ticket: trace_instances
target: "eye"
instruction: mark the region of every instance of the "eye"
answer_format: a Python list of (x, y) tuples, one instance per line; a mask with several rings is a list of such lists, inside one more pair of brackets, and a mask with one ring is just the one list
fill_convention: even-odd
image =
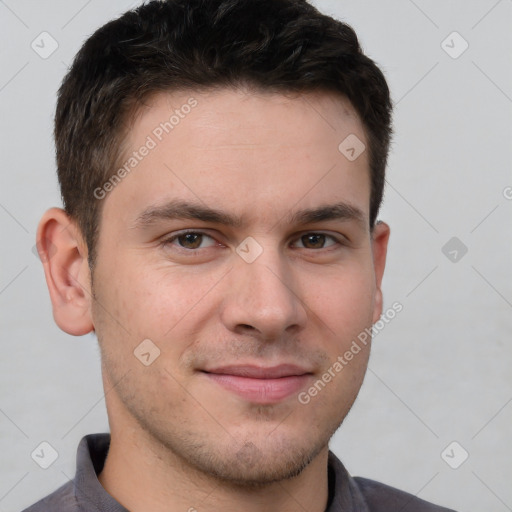
[(188, 232), (184, 232), (172, 236), (163, 241), (163, 245), (168, 246), (177, 246), (184, 249), (191, 250), (199, 249), (214, 246), (216, 242), (213, 238), (206, 234), (201, 232), (190, 231)]
[[(299, 248), (314, 249), (323, 249), (340, 243), (337, 239), (330, 235), (325, 234), (321, 233), (308, 233), (303, 235), (298, 239), (296, 243), (300, 243)], [(332, 243), (325, 244), (330, 241)]]
[[(217, 241), (206, 233), (198, 231), (187, 231), (175, 234), (162, 241), (162, 245), (166, 247), (173, 247), (179, 249), (184, 249), (190, 251), (195, 251), (199, 249), (204, 249), (218, 245)], [(294, 246), (300, 248), (317, 250), (324, 249), (338, 245), (344, 245), (340, 241), (333, 236), (323, 233), (310, 232), (302, 235), (294, 242)]]

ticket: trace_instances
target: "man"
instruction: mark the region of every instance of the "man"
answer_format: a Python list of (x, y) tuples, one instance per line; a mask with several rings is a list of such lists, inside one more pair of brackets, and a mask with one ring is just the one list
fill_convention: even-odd
[(149, 3), (100, 28), (82, 47), (60, 89), (55, 124), (58, 172), (65, 209), (52, 208), (41, 218), (37, 237), (57, 325), (72, 336), (95, 331), (100, 346), (110, 434), (88, 435), (79, 443), (76, 478), (33, 506), (28, 511), (282, 511), (446, 511), (403, 492), (366, 479), (350, 477), (327, 443), (350, 410), (363, 381), (371, 342), (363, 337), (384, 310), (381, 287), (390, 228), (378, 220), (391, 130), (391, 105), (387, 83), (377, 66), (362, 53), (352, 28), (323, 15), (303, 0), (170, 0)]

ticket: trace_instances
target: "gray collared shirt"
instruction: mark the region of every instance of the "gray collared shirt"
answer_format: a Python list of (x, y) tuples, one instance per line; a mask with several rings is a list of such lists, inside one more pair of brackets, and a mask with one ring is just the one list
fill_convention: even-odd
[[(22, 512), (129, 512), (110, 495), (102, 486), (97, 477), (103, 468), (110, 442), (110, 433), (87, 435), (80, 441), (77, 452), (77, 461), (75, 478)], [(358, 477), (352, 478), (339, 460), (333, 453), (329, 452), (328, 466), (329, 498), (326, 512), (452, 512), (454, 511), (428, 503), (412, 495), (374, 481)]]

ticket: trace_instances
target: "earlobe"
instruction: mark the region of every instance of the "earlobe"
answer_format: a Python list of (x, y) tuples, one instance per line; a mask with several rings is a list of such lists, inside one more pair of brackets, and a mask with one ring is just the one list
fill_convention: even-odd
[(376, 284), (374, 309), (373, 316), (373, 323), (377, 322), (382, 313), (383, 307), (383, 296), (381, 287), (383, 275), (385, 267), (387, 253), (387, 249), (390, 233), (390, 228), (386, 223), (379, 221), (375, 226), (372, 233), (372, 248), (373, 260)]
[(64, 331), (72, 335), (84, 335), (94, 329), (90, 312), (92, 299), (90, 273), (87, 258), (87, 248), (80, 231), (75, 222), (60, 208), (52, 208), (46, 212), (41, 219), (37, 232), (37, 247), (43, 266), (53, 308), (53, 315), (56, 323)]

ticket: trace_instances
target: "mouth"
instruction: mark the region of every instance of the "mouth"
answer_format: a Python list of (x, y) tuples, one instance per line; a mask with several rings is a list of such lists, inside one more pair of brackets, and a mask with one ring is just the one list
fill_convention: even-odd
[(270, 404), (280, 402), (297, 393), (305, 387), (313, 374), (310, 370), (292, 364), (283, 364), (269, 367), (250, 365), (227, 366), (201, 371), (206, 377), (226, 390), (250, 402), (261, 404)]

